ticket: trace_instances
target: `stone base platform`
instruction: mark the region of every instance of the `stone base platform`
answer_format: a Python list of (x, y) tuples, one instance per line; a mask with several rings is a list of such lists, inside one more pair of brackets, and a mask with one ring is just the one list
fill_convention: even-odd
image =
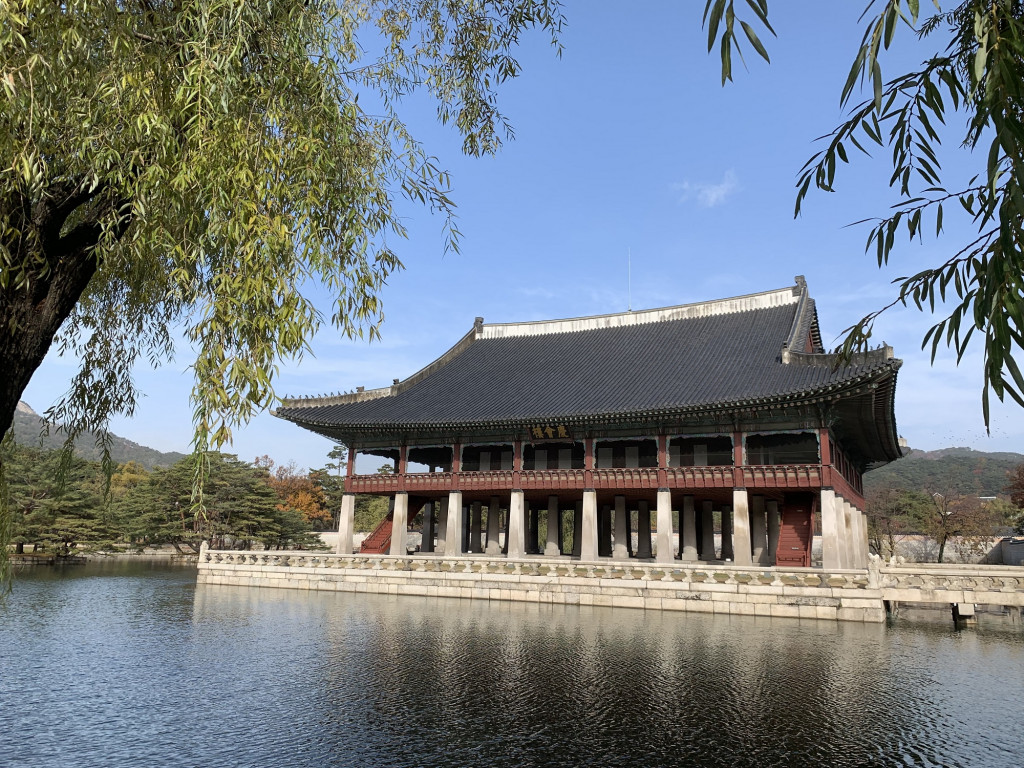
[(863, 622), (884, 622), (885, 614), (882, 591), (872, 581), (869, 571), (841, 570), (758, 568), (708, 564), (661, 564), (631, 561), (580, 562), (562, 558), (531, 557), (519, 560), (473, 556), (445, 557), (428, 555), (397, 557), (378, 555), (338, 555), (310, 552), (233, 552), (202, 549), (198, 567), (198, 583), (266, 587), (579, 605)]

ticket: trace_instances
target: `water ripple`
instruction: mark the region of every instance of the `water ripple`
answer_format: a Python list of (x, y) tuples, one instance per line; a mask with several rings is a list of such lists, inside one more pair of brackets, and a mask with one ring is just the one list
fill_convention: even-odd
[(29, 768), (73, 761), (86, 766), (466, 766), (551, 768), (637, 766), (787, 766), (1019, 766), (1017, 736), (1024, 711), (1024, 639), (1020, 634), (914, 626), (886, 627), (587, 608), (195, 586), (193, 570), (109, 562), (65, 571), (38, 571), (22, 579), (0, 616), (0, 764)]

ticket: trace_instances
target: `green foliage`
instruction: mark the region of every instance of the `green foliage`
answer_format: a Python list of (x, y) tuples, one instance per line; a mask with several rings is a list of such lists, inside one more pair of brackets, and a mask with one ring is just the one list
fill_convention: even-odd
[[(407, 233), (395, 206), (401, 197), (421, 203), (445, 216), (448, 247), (457, 246), (447, 172), (438, 167), (399, 116), (401, 99), (423, 89), (436, 101), (438, 118), (457, 127), (471, 156), (494, 152), (510, 128), (495, 103), (497, 85), (520, 72), (511, 52), (523, 31), (536, 26), (555, 36), (563, 23), (555, 0), (486, 0), (470, 3), (422, 0), (240, 4), (229, 0), (128, 5), (82, 0), (59, 4), (28, 0), (0, 6), (0, 287), (30, 290), (53, 269), (33, 207), (64, 212), (63, 232), (89, 221), (97, 271), (58, 338), (60, 348), (78, 353), (84, 364), (55, 412), (74, 429), (102, 425), (111, 413), (130, 413), (136, 398), (130, 368), (141, 357), (160, 362), (171, 354), (170, 324), (187, 316), (187, 336), (197, 351), (193, 396), (198, 448), (223, 445), (236, 425), (273, 401), (272, 377), (280, 359), (302, 354), (323, 319), (308, 295), (309, 286), (320, 283), (333, 297), (332, 322), (347, 336), (374, 334), (383, 314), (378, 294), (389, 274), (403, 266), (392, 244)], [(0, 317), (8, 333), (27, 333), (8, 317)]]
[[(182, 326), (193, 350), (195, 454), (224, 445), (234, 428), (274, 401), (274, 375), (281, 360), (301, 356), (325, 319), (310, 297), (322, 289), (333, 299), (329, 320), (347, 336), (375, 335), (383, 316), (379, 293), (389, 275), (403, 266), (393, 244), (408, 234), (398, 209), (403, 199), (421, 204), (443, 216), (447, 248), (459, 245), (448, 176), (402, 121), (402, 98), (423, 91), (436, 103), (438, 120), (456, 127), (470, 156), (492, 153), (512, 130), (497, 107), (497, 87), (520, 72), (512, 53), (522, 34), (533, 27), (548, 32), (555, 47), (562, 22), (558, 0), (390, 0), (239, 3), (229, 0), (199, 0), (189, 3), (14, 0), (0, 4), (0, 367), (13, 378), (2, 389), (4, 411), (13, 407), (52, 341), (83, 361), (66, 394), (47, 415), (65, 426), (68, 443), (91, 429), (107, 456), (106, 425), (113, 414), (131, 415), (138, 396), (130, 371), (141, 358), (157, 365), (172, 355), (172, 328)], [(197, 459), (194, 477), (200, 509), (206, 463)]]
[[(942, 236), (944, 213), (950, 208), (962, 210), (975, 231), (967, 242), (953, 243), (944, 262), (913, 275), (897, 278), (897, 295), (889, 306), (870, 312), (847, 330), (840, 350), (846, 357), (868, 346), (875, 319), (890, 306), (912, 304), (921, 310), (948, 312), (924, 335), (922, 348), (930, 347), (933, 361), (940, 345), (950, 346), (961, 360), (973, 339), (979, 336), (984, 355), (982, 403), (985, 423), (989, 423), (990, 392), (1003, 401), (1005, 394), (1024, 407), (1024, 375), (1014, 356), (1024, 349), (1024, 129), (1024, 114), (1020, 108), (1024, 83), (1024, 5), (1018, 0), (962, 0), (945, 13), (935, 0), (936, 14), (922, 18), (919, 0), (870, 0), (862, 17), (864, 35), (840, 97), (841, 106), (848, 109), (845, 121), (824, 138), (828, 145), (808, 160), (798, 177), (796, 215), (811, 187), (833, 192), (837, 166), (848, 163), (853, 149), (866, 154), (872, 145), (891, 150), (891, 186), (898, 194), (898, 201), (887, 215), (871, 220), (866, 247), (875, 254), (879, 266), (887, 264), (901, 234), (920, 241), (932, 227), (936, 238)], [(937, 39), (938, 50), (917, 69), (884, 81), (880, 56), (893, 46), (901, 26), (926, 39)], [(966, 181), (945, 182), (939, 156), (942, 129), (957, 116), (967, 125), (957, 143), (976, 156), (977, 173)], [(727, 22), (721, 33), (723, 82), (732, 76), (729, 49), (735, 46), (733, 0), (708, 0), (705, 12), (711, 47), (719, 33), (718, 20), (724, 16)], [(755, 21), (769, 30), (766, 2), (747, 0)], [(870, 99), (850, 106), (857, 84), (870, 88)]]
[(1012, 453), (989, 453), (962, 448), (928, 452), (914, 450), (904, 457), (865, 474), (864, 485), (867, 494), (886, 488), (900, 488), (914, 490), (951, 490), (965, 495), (996, 496), (1004, 493), (1007, 482), (1007, 473), (1023, 461), (1024, 456)]

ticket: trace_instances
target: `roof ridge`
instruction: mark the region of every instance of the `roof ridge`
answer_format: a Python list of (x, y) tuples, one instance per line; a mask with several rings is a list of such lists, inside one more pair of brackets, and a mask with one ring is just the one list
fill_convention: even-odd
[(476, 338), (487, 339), (545, 335), (641, 325), (653, 323), (731, 314), (783, 306), (799, 302), (801, 295), (801, 276), (796, 285), (762, 292), (715, 300), (643, 310), (561, 319), (511, 323), (483, 324)]

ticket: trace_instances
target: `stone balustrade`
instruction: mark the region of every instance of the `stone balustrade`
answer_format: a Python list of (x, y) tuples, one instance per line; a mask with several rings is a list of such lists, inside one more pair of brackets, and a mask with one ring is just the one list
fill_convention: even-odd
[(799, 618), (880, 622), (884, 620), (882, 597), (867, 571), (790, 568), (760, 568), (698, 563), (661, 564), (628, 560), (584, 562), (562, 558), (531, 557), (513, 560), (470, 555), (453, 557), (425, 555), (394, 556), (285, 551), (220, 551), (203, 549), (199, 558), (199, 583), (504, 600)]

